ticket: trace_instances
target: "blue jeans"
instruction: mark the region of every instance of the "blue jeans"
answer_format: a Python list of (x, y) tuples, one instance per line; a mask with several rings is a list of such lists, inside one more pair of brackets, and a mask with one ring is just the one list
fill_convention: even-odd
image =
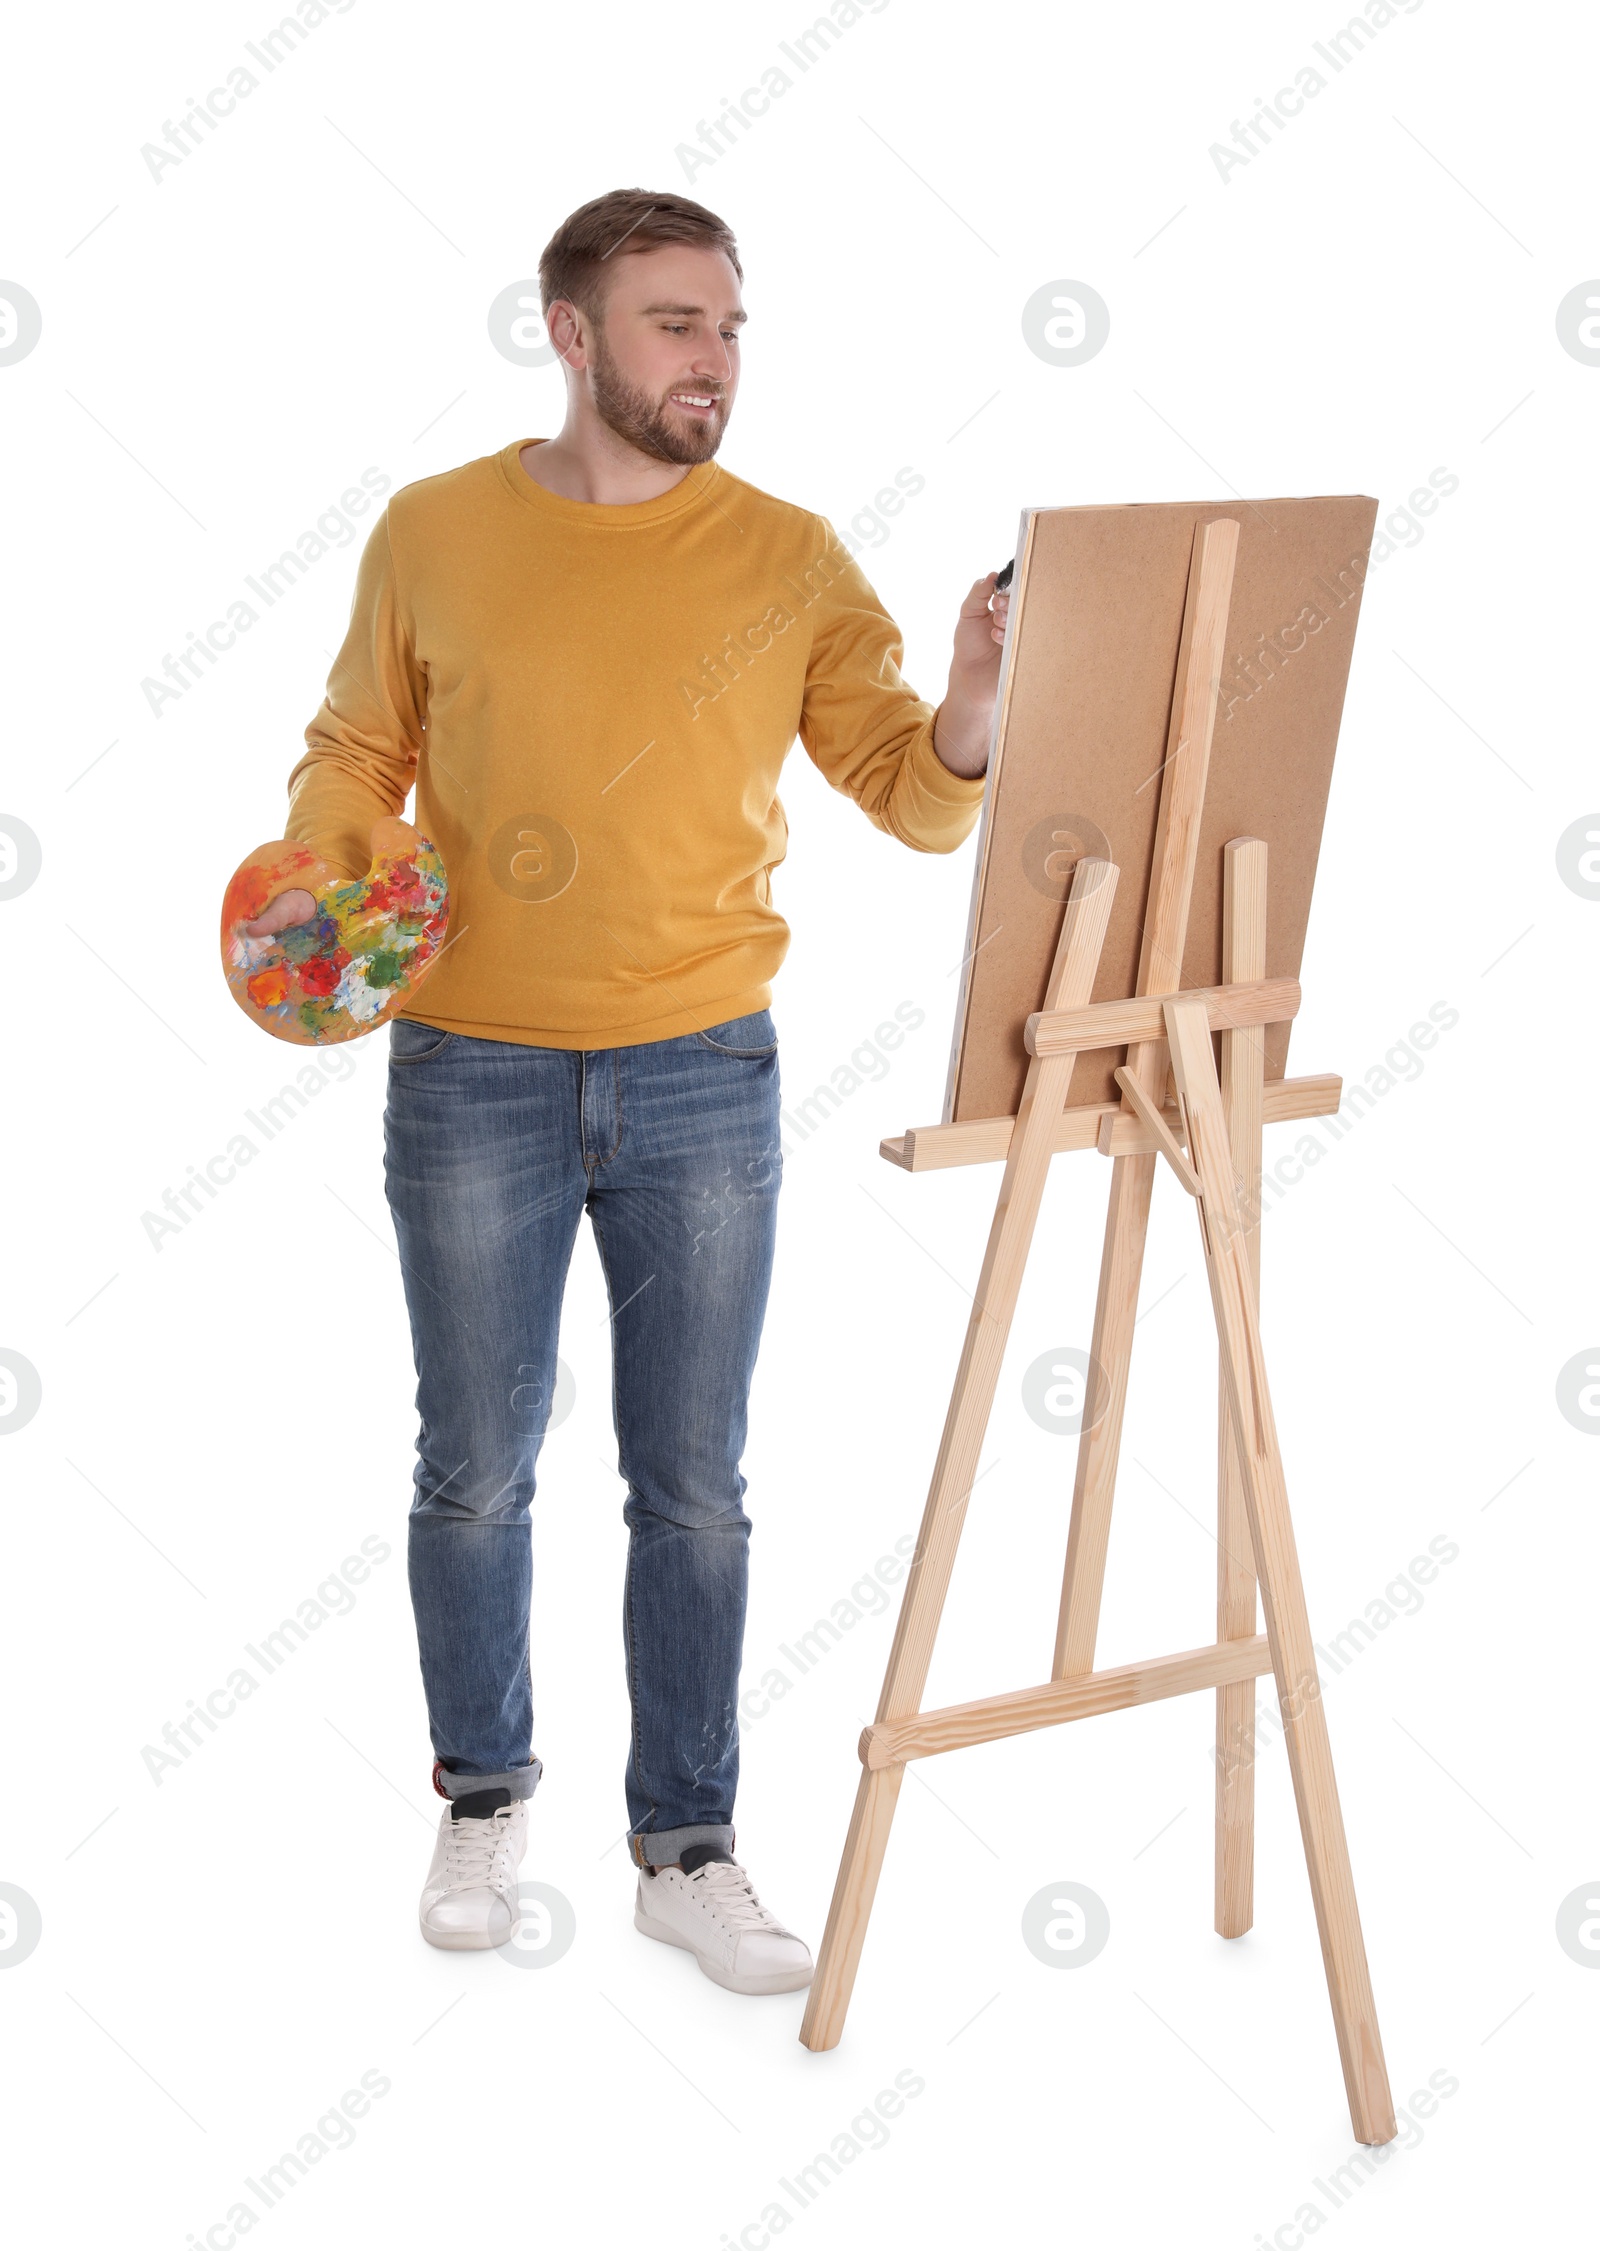
[(678, 1038), (588, 1052), (449, 1034), (408, 1016), (391, 1022), (384, 1165), (413, 1337), (420, 1422), (408, 1541), (408, 1570), (439, 1790), (449, 1798), (503, 1785), (516, 1799), (533, 1794), (543, 1768), (532, 1748), (530, 1499), (554, 1394), (563, 1288), (581, 1213), (591, 1218), (611, 1305), (613, 1411), (629, 1536), (622, 1626), (633, 1732), (625, 1779), (632, 1857), (659, 1866), (701, 1840), (732, 1848), (749, 1522), (743, 1507), (747, 1402), (770, 1285), (780, 1173), (778, 1044), (768, 1010)]

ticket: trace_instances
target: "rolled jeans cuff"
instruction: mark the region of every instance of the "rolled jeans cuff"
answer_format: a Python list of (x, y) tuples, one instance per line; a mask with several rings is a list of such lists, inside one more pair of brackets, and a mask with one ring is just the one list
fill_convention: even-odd
[(433, 1785), (437, 1794), (448, 1800), (498, 1788), (507, 1788), (513, 1802), (532, 1797), (542, 1774), (542, 1762), (535, 1756), (526, 1767), (484, 1775), (448, 1772), (436, 1759), (433, 1770)]
[(671, 1830), (629, 1834), (630, 1853), (639, 1866), (659, 1867), (677, 1862), (687, 1847), (702, 1842), (715, 1844), (732, 1854), (735, 1833), (732, 1824), (691, 1824)]

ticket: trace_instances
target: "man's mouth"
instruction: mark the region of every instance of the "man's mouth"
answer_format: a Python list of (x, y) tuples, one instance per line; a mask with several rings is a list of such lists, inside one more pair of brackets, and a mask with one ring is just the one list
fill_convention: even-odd
[(669, 394), (670, 402), (700, 419), (708, 419), (713, 415), (721, 403), (720, 395), (690, 391), (680, 391)]

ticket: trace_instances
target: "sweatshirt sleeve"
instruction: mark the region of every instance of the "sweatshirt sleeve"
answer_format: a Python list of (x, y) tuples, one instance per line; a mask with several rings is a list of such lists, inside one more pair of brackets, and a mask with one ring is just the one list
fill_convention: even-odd
[(417, 656), (396, 578), (386, 509), (370, 533), (359, 563), (349, 627), (330, 674), (326, 698), (304, 733), (308, 749), (290, 774), (286, 837), (314, 849), (343, 877), (365, 876), (370, 864), (370, 830), (378, 818), (402, 815), (413, 782), (426, 724), (427, 680)]
[(914, 849), (944, 854), (954, 850), (970, 835), (985, 793), (985, 777), (961, 778), (943, 765), (934, 748), (935, 709), (911, 689), (900, 673), (903, 639), (859, 567), (826, 519), (817, 517), (819, 552), (804, 578), (817, 603), (798, 734), (806, 750), (829, 784), (851, 797), (876, 826)]

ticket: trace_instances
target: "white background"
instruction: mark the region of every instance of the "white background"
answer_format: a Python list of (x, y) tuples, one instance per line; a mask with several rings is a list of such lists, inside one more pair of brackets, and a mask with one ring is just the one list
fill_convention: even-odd
[[(1600, 375), (1560, 346), (1556, 305), (1600, 268), (1593, 189), (1593, 39), (1577, 10), (1413, 6), (1226, 181), (1208, 152), (1347, 20), (1334, 6), (869, 9), (735, 146), (687, 178), (676, 150), (813, 20), (799, 4), (711, 12), (357, 4), (330, 15), (194, 154), (153, 180), (140, 153), (277, 18), (213, 4), (30, 13), (10, 30), (1, 271), (44, 309), (38, 348), (0, 373), (5, 461), (6, 768), (0, 807), (41, 839), (39, 880), (1, 905), (11, 1087), (0, 1343), (38, 1370), (43, 1404), (4, 1444), (6, 1791), (0, 1877), (38, 1905), (43, 1937), (3, 1980), (9, 2187), (53, 2243), (227, 2244), (229, 2208), (369, 2070), (389, 2092), (257, 2225), (270, 2243), (424, 2242), (528, 2230), (583, 2244), (1036, 2240), (1143, 2246), (1504, 2240), (1567, 2225), (1592, 2112), (1595, 1974), (1556, 1943), (1559, 1903), (1600, 1878), (1590, 1715), (1596, 1438), (1557, 1412), (1557, 1373), (1593, 1346), (1594, 903), (1557, 875), (1557, 838), (1593, 809), (1594, 414)], [(576, 1943), (537, 1973), (423, 1946), (413, 1919), (437, 1810), (404, 1573), (415, 1381), (381, 1174), (382, 1040), (158, 1251), (141, 1222), (294, 1068), (235, 1009), (216, 967), (216, 903), (237, 860), (282, 827), (285, 783), (348, 613), (356, 547), (337, 550), (159, 718), (140, 685), (371, 465), (396, 485), (559, 425), (561, 376), (498, 356), (485, 314), (576, 204), (617, 184), (684, 189), (736, 227), (752, 321), (726, 465), (843, 525), (905, 466), (927, 483), (863, 564), (906, 631), (908, 676), (937, 698), (960, 595), (1011, 551), (1022, 505), (1366, 491), (1392, 511), (1438, 467), (1460, 486), (1368, 580), (1305, 967), (1293, 1067), (1362, 1077), (1438, 1002), (1460, 1021), (1268, 1214), (1263, 1317), (1314, 1630), (1326, 1642), (1442, 1535), (1460, 1552), (1327, 1688), (1329, 1719), (1394, 2096), (1455, 2084), (1382, 2164), (1321, 2188), (1353, 2150), (1282, 1747), (1263, 1729), (1255, 1929), (1229, 1944), (1212, 1932), (1209, 1696), (926, 1761), (906, 1784), (844, 2041), (822, 2057), (797, 2044), (801, 1997), (737, 1999), (634, 1933), (622, 1825), (621, 1527), (602, 1285), (584, 1231), (561, 1341), (577, 1403), (546, 1443), (535, 1510), (538, 1795), (526, 1870), (572, 1902)], [(938, 860), (881, 837), (795, 753), (778, 898), (796, 934), (773, 1004), (791, 1107), (906, 1001), (927, 1021), (788, 1161), (778, 1271), (753, 1408), (751, 1685), (918, 1521), (999, 1172), (906, 1176), (878, 1160), (879, 1137), (938, 1117), (974, 847)], [(1047, 1677), (1073, 1450), (1023, 1413), (1022, 1371), (1089, 1334), (1108, 1172), (1092, 1153), (1055, 1168), (928, 1693), (935, 1704)], [(1100, 1644), (1104, 1664), (1211, 1638), (1215, 1348), (1192, 1213), (1159, 1184)], [(893, 1623), (886, 1605), (746, 1728), (738, 1843), (765, 1897), (817, 1943)], [(157, 1786), (143, 1751), (370, 1535), (391, 1547), (358, 1596)], [(1048, 366), (1023, 341), (1023, 302), (1068, 277), (1107, 300), (1110, 342), (1083, 367)], [(1024, 1904), (1069, 1879), (1104, 1899), (1112, 1935), (1096, 1961), (1047, 1967), (1021, 1943)], [(901, 2072), (923, 2089), (804, 2209), (782, 2189)]]

